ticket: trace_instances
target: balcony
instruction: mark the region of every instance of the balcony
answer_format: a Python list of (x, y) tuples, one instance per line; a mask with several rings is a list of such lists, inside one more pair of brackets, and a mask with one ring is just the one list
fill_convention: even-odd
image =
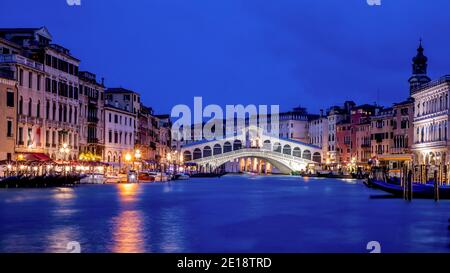
[(97, 105), (98, 101), (98, 97), (89, 97), (88, 99), (88, 103), (91, 104)]
[(20, 55), (14, 54), (0, 54), (0, 63), (15, 63), (25, 65), (34, 69), (36, 69), (42, 71), (43, 71), (43, 66), (42, 64), (29, 59)]
[(21, 114), (19, 114), (18, 121), (20, 123), (26, 124), (33, 125), (43, 126), (44, 120), (43, 122), (43, 118), (31, 117)]
[(88, 122), (93, 123), (98, 123), (99, 119), (96, 117), (88, 117)]
[(88, 138), (87, 141), (88, 144), (98, 144), (99, 142), (98, 138)]

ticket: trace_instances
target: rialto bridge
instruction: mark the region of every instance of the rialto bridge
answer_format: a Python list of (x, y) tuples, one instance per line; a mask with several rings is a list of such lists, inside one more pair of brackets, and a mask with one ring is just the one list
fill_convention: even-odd
[(241, 139), (232, 137), (211, 141), (203, 141), (186, 145), (180, 149), (185, 163), (196, 163), (201, 169), (208, 170), (214, 170), (228, 162), (250, 158), (263, 161), (278, 169), (282, 173), (289, 174), (293, 171), (305, 171), (310, 166), (321, 164), (322, 158), (322, 150), (318, 147), (294, 140), (269, 137), (245, 142)]

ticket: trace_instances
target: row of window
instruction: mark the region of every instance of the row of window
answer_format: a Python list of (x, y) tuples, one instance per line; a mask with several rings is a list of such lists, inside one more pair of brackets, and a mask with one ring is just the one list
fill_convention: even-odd
[[(45, 91), (60, 95), (69, 98), (78, 99), (79, 95), (83, 94), (91, 98), (97, 99), (100, 97), (101, 100), (103, 100), (103, 92), (99, 92), (99, 90), (91, 88), (87, 86), (80, 85), (80, 89), (72, 84), (68, 84), (65, 82), (60, 82), (56, 80), (53, 80), (47, 77), (45, 80)], [(41, 90), (41, 86), (42, 76), (38, 74), (36, 75), (31, 71), (29, 71), (27, 79), (28, 87), (29, 89), (36, 88), (37, 92)], [(25, 77), (24, 76), (24, 69), (19, 69), (19, 85), (24, 86)]]
[[(59, 104), (58, 111), (57, 110), (57, 103), (53, 101), (52, 107), (49, 100), (47, 100), (46, 105), (46, 114), (45, 116), (47, 120), (59, 121), (77, 124), (78, 122), (78, 109), (76, 106), (72, 107), (71, 105), (67, 106), (66, 104)], [(35, 108), (36, 108), (35, 115), (33, 109), (33, 99), (29, 97), (27, 105), (28, 110), (27, 112), (27, 116), (41, 118), (41, 103), (39, 99)], [(24, 115), (24, 103), (22, 95), (19, 100), (18, 111), (18, 115)], [(55, 118), (58, 113), (58, 119)]]
[(133, 121), (135, 120), (130, 117), (128, 117), (116, 114), (109, 113), (108, 118), (109, 123), (112, 123), (113, 121), (113, 116), (114, 118), (114, 123), (117, 124), (129, 126), (133, 126), (136, 127)]
[(124, 133), (120, 131), (115, 131), (109, 130), (108, 135), (108, 143), (113, 144), (117, 144), (132, 145), (134, 144), (133, 139), (133, 133), (124, 132), (126, 133)]
[(437, 97), (428, 100), (421, 103), (420, 100), (416, 105), (416, 116), (426, 115), (448, 109), (448, 94), (443, 95), (441, 94), (438, 99)]
[(46, 66), (53, 67), (53, 68), (64, 72), (75, 76), (78, 76), (78, 66), (74, 65), (70, 63), (48, 54), (46, 54), (45, 57), (45, 62)]
[[(39, 91), (41, 90), (41, 84), (42, 76), (39, 74), (35, 75), (37, 76), (35, 78), (34, 75), (32, 71), (30, 71), (28, 72), (27, 83), (27, 87), (31, 89), (35, 87), (36, 87), (36, 90)], [(21, 86), (25, 86), (25, 82), (24, 71), (23, 69), (19, 69), (19, 73), (18, 78), (20, 87)]]
[(48, 92), (53, 92), (51, 93), (57, 94), (61, 96), (74, 99), (78, 99), (79, 95), (78, 87), (72, 85), (65, 82), (62, 82), (50, 79), (51, 78), (46, 78), (45, 90)]

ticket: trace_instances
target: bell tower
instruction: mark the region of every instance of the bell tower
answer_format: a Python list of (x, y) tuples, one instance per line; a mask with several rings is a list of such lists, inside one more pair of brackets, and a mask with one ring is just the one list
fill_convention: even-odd
[(431, 80), (427, 75), (427, 63), (428, 59), (424, 54), (424, 49), (422, 45), (422, 40), (420, 40), (420, 42), (419, 46), (417, 50), (417, 55), (411, 60), (413, 61), (412, 68), (412, 75), (409, 79), (410, 89), (410, 93), (411, 93), (416, 89), (422, 85), (431, 81)]

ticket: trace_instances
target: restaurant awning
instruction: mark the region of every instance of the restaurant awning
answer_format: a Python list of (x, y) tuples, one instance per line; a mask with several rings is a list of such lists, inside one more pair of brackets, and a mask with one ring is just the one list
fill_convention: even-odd
[(49, 163), (53, 161), (47, 154), (41, 153), (22, 153), (23, 157), (23, 161), (34, 162), (39, 162), (43, 163), (45, 162), (49, 162)]

